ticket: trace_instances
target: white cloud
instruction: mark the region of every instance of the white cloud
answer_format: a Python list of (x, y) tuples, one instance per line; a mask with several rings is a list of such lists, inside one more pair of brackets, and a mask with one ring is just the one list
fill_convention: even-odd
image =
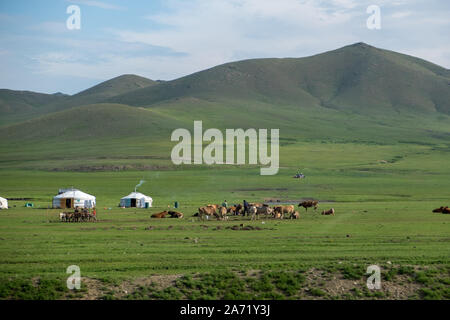
[[(298, 56), (301, 48), (315, 48), (306, 52), (319, 52), (323, 50), (333, 48), (358, 40), (355, 36), (343, 33), (330, 39), (325, 43), (318, 34), (331, 33), (351, 21), (354, 14), (346, 9), (331, 11), (316, 1), (283, 0), (279, 1), (243, 0), (230, 1), (208, 0), (195, 0), (187, 2), (171, 0), (169, 12), (151, 15), (146, 18), (160, 25), (163, 29), (142, 31), (128, 30), (115, 30), (120, 41), (131, 43), (140, 43), (165, 47), (177, 52), (183, 52), (190, 56), (189, 68), (191, 72), (233, 60), (245, 58)], [(169, 68), (177, 74), (176, 70), (185, 69), (186, 58), (173, 58)], [(347, 7), (354, 7), (354, 1), (338, 0), (346, 3)]]

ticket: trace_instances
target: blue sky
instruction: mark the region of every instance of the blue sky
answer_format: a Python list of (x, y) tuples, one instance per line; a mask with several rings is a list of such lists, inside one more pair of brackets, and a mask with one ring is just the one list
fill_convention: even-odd
[[(303, 57), (362, 41), (375, 46), (417, 56), (450, 69), (450, 1), (444, 0), (332, 0), (328, 1), (314, 0), (136, 0), (129, 1), (113, 0), (43, 0), (39, 1), (19, 0), (1, 0), (0, 5), (0, 88), (27, 90), (50, 93), (61, 92), (72, 94), (103, 81), (122, 74), (136, 74), (153, 79), (170, 80), (226, 62), (251, 58), (278, 57)], [(67, 15), (66, 8), (70, 5), (78, 5), (81, 10), (81, 30), (68, 30), (66, 26)], [(370, 30), (365, 26), (369, 14), (365, 12), (369, 5), (378, 5), (381, 10), (381, 30)]]

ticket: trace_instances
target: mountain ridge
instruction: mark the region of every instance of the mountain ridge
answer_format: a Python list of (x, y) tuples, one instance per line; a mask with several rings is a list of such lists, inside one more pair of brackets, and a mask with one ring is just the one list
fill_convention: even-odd
[(275, 102), (280, 101), (296, 102), (302, 105), (317, 103), (332, 108), (341, 109), (345, 106), (358, 113), (361, 106), (368, 105), (365, 112), (370, 112), (370, 108), (380, 108), (396, 112), (400, 109), (411, 109), (424, 112), (436, 111), (450, 114), (450, 88), (446, 82), (450, 82), (450, 71), (421, 59), (370, 46), (364, 43), (358, 43), (305, 58), (278, 58), (250, 59), (227, 63), (163, 83), (156, 87), (148, 87), (112, 97), (107, 102), (139, 106), (148, 106), (165, 101), (191, 96), (196, 98), (227, 96), (240, 97), (248, 99), (270, 99)]

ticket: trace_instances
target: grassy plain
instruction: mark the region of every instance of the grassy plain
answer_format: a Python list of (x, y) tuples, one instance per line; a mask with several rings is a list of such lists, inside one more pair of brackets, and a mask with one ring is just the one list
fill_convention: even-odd
[[(264, 296), (252, 289), (240, 298), (370, 298), (372, 293), (365, 291), (363, 269), (372, 264), (382, 265), (384, 277), (397, 272), (395, 268), (412, 267), (411, 278), (399, 286), (421, 285), (403, 296), (389, 295), (395, 298), (448, 298), (450, 215), (430, 213), (433, 208), (448, 204), (449, 150), (447, 145), (398, 144), (394, 145), (374, 145), (358, 143), (291, 143), (282, 147), (280, 173), (274, 176), (260, 176), (258, 167), (172, 166), (169, 160), (120, 156), (116, 159), (100, 159), (102, 162), (158, 165), (161, 169), (109, 171), (91, 170), (99, 159), (87, 159), (82, 163), (91, 171), (52, 171), (75, 160), (57, 159), (43, 163), (33, 162), (39, 169), (23, 169), (24, 163), (5, 163), (0, 172), (0, 195), (10, 198), (31, 198), (36, 208), (24, 208), (24, 200), (10, 201), (11, 209), (0, 211), (0, 267), (4, 297), (14, 298), (14, 286), (37, 278), (48, 279), (57, 286), (65, 283), (67, 265), (80, 265), (83, 278), (100, 281), (103, 291), (99, 298), (117, 297), (126, 298), (227, 298), (233, 291), (209, 291), (216, 280), (242, 281), (245, 288), (259, 287), (261, 281), (269, 281), (274, 288), (272, 295)], [(335, 207), (336, 216), (322, 216), (317, 212), (301, 210), (300, 220), (270, 220), (251, 221), (246, 217), (231, 217), (229, 221), (200, 221), (192, 217), (198, 206), (210, 203), (253, 201), (279, 200), (283, 203), (295, 202), (304, 198), (321, 199), (320, 210)], [(59, 210), (47, 209), (58, 188), (74, 186), (97, 197), (99, 222), (95, 223), (58, 223)], [(292, 283), (294, 289), (282, 290), (277, 287), (274, 272), (281, 272), (285, 276), (319, 269), (329, 276), (345, 277), (346, 272), (356, 272), (359, 282), (344, 292), (336, 293), (318, 283), (312, 284), (306, 273)], [(138, 190), (154, 197), (154, 209), (122, 209), (117, 207), (120, 198), (128, 194), (140, 179), (148, 181)], [(154, 287), (157, 282), (134, 286), (128, 295), (120, 295), (120, 291), (106, 287), (112, 283), (117, 287), (121, 283), (150, 279), (156, 276), (177, 277), (163, 287)], [(183, 220), (168, 219), (158, 220), (150, 219), (151, 213), (162, 211), (178, 200), (185, 215)], [(416, 282), (421, 268), (434, 270), (427, 284)], [(203, 282), (204, 290), (197, 291), (185, 287), (185, 280)], [(298, 167), (308, 176), (305, 180), (292, 179)], [(234, 230), (230, 227), (241, 225), (252, 226), (254, 230)], [(248, 278), (248, 272), (259, 272)], [(388, 297), (386, 291), (377, 297)], [(332, 280), (324, 277), (324, 284)], [(40, 297), (35, 293), (29, 297)]]

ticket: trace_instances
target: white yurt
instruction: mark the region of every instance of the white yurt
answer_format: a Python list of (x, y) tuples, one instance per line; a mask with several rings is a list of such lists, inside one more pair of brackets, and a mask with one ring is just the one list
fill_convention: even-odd
[(67, 190), (60, 190), (59, 194), (53, 198), (53, 208), (77, 208), (75, 207), (84, 208), (94, 208), (96, 205), (96, 197), (83, 192), (77, 189), (69, 189)]
[(121, 198), (120, 203), (120, 207), (126, 207), (147, 208), (152, 207), (152, 205), (153, 199), (150, 197), (138, 192), (133, 192), (128, 195), (128, 196)]
[(0, 209), (8, 209), (8, 203), (7, 199), (0, 197)]

